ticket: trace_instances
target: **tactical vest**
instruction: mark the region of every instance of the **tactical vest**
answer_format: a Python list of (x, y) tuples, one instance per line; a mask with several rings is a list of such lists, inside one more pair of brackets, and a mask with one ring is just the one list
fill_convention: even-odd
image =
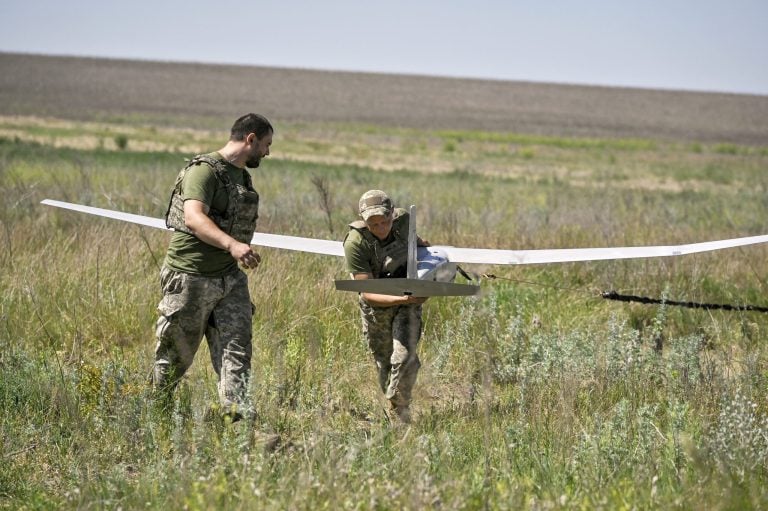
[(394, 240), (385, 246), (381, 246), (381, 241), (369, 231), (364, 221), (360, 220), (350, 223), (349, 227), (358, 231), (374, 255), (371, 265), (374, 278), (401, 278), (407, 276), (408, 230), (408, 218), (404, 209), (395, 208), (392, 232)]
[(192, 166), (204, 163), (209, 165), (213, 170), (216, 177), (225, 187), (228, 195), (228, 202), (226, 210), (222, 212), (209, 208), (208, 215), (215, 224), (223, 231), (242, 243), (250, 243), (254, 233), (258, 217), (259, 196), (253, 187), (250, 176), (247, 171), (243, 171), (244, 175), (245, 186), (233, 183), (229, 177), (224, 163), (206, 155), (198, 155), (191, 159), (185, 167), (178, 173), (166, 213), (166, 223), (167, 227), (190, 234), (194, 234), (185, 226), (183, 200), (181, 196), (182, 182), (187, 172)]

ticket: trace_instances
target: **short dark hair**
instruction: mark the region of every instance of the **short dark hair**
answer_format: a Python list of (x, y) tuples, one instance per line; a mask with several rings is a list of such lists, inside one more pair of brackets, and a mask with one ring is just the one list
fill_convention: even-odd
[(252, 112), (242, 116), (236, 120), (231, 129), (230, 141), (241, 141), (245, 139), (249, 133), (255, 133), (258, 139), (261, 139), (270, 133), (275, 133), (271, 123), (263, 116)]

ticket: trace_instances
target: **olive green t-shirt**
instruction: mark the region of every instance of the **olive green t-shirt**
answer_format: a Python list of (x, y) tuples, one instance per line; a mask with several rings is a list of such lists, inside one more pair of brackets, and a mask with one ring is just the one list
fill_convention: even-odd
[[(172, 235), (165, 259), (165, 265), (174, 270), (186, 273), (212, 277), (218, 277), (229, 273), (237, 269), (237, 261), (225, 250), (210, 245), (187, 233), (176, 231)], [(226, 211), (229, 198), (225, 185), (216, 178), (214, 170), (208, 164), (203, 163), (188, 168), (183, 180), (181, 193), (183, 200), (193, 199), (201, 201), (212, 210), (222, 213)], [(236, 184), (245, 185), (245, 171), (225, 161), (227, 173), (231, 181)], [(214, 159), (224, 161), (218, 151), (207, 155)]]
[[(361, 232), (351, 227), (343, 244), (347, 271), (352, 274), (365, 273), (373, 274), (376, 256), (374, 248), (370, 243), (366, 241)], [(396, 216), (392, 229), (384, 241), (376, 239), (375, 243), (384, 248), (395, 240), (395, 232), (399, 232), (401, 236), (407, 238), (409, 217), (408, 213), (404, 209), (396, 208), (395, 212)]]

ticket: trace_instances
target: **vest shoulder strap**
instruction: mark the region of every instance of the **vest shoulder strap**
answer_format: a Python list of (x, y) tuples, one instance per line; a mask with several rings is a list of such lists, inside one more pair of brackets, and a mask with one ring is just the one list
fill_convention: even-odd
[[(186, 169), (198, 164), (205, 163), (211, 167), (216, 177), (226, 185), (230, 185), (230, 180), (227, 174), (225, 164), (221, 161), (204, 154), (200, 154), (195, 156), (189, 160), (185, 168)], [(248, 182), (247, 178), (245, 182)]]
[(348, 224), (350, 228), (350, 232), (354, 230), (359, 232), (365, 242), (372, 247), (376, 245), (376, 239), (374, 235), (369, 231), (364, 221), (362, 220), (358, 220)]
[[(189, 168), (193, 165), (198, 165), (201, 163), (207, 163), (214, 171), (215, 176), (228, 187), (232, 184), (227, 172), (227, 168), (224, 162), (211, 157), (205, 154), (201, 154), (194, 157), (190, 160), (185, 168)], [(243, 176), (245, 188), (250, 191), (255, 191), (252, 182), (251, 176), (247, 171), (243, 169)]]

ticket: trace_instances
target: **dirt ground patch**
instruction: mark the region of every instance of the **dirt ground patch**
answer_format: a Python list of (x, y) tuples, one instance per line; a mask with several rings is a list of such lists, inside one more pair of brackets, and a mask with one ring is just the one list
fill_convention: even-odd
[(538, 83), (341, 72), (331, 72), (232, 65), (212, 65), (48, 56), (0, 53), (0, 114), (44, 116), (92, 120), (143, 120), (158, 124), (221, 129), (243, 112), (256, 111), (283, 122), (357, 123), (423, 129), (482, 130), (543, 135), (578, 137), (650, 138), (655, 139), (768, 145), (768, 96), (545, 84)]

